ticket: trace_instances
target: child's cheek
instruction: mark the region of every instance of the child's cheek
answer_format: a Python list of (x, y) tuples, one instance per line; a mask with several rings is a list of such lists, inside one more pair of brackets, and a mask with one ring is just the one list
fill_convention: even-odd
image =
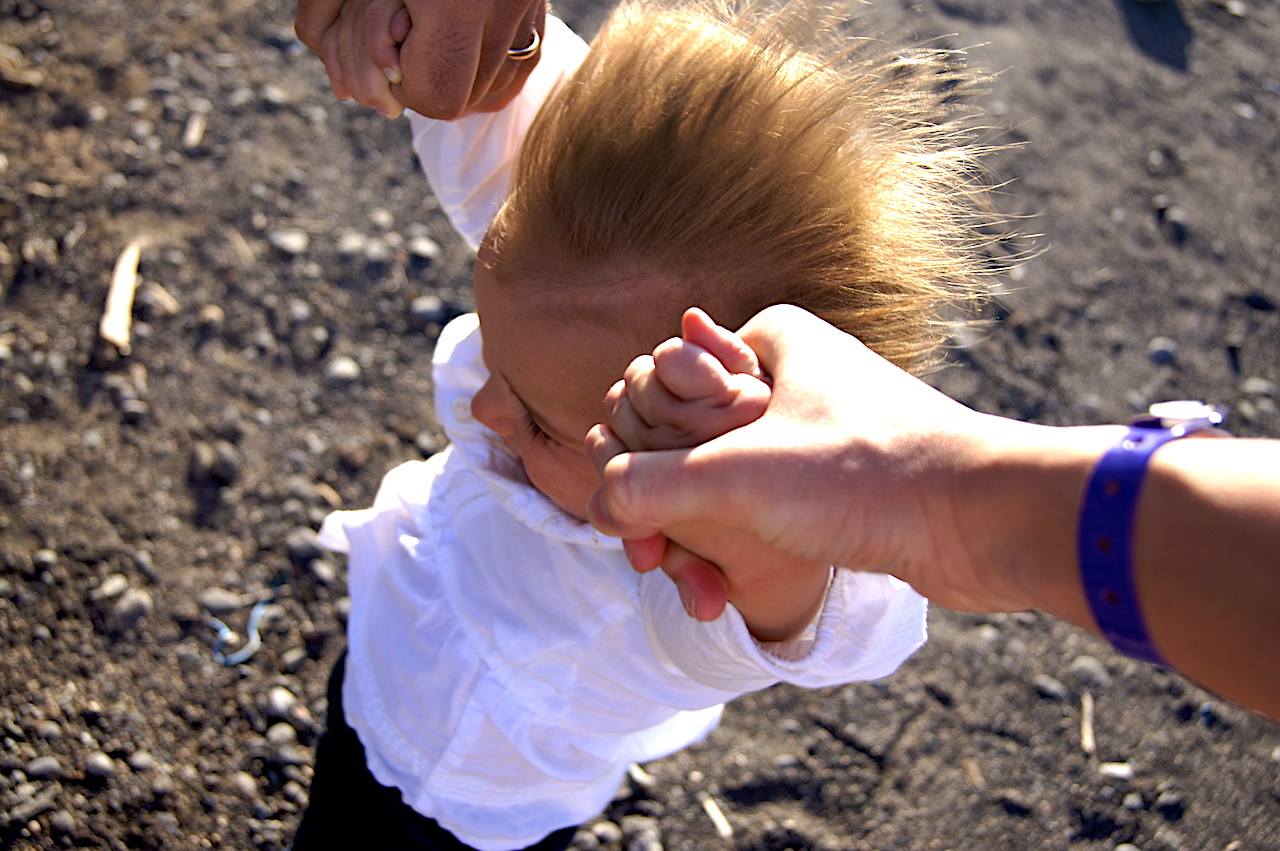
[(586, 520), (586, 505), (590, 496), (598, 486), (598, 478), (589, 459), (558, 446), (527, 447), (523, 460), (526, 474), (533, 486), (568, 513), (581, 520)]

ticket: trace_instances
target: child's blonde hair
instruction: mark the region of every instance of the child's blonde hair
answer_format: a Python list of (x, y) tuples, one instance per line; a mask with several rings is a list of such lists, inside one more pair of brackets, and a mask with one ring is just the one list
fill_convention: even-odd
[(983, 192), (971, 137), (951, 116), (956, 91), (974, 80), (951, 53), (940, 51), (893, 52), (875, 41), (837, 36), (838, 18), (812, 0), (770, 6), (715, 0), (624, 0), (599, 33), (584, 64), (542, 108), (522, 145), (512, 179), (513, 191), (494, 231), (497, 269), (537, 269), (541, 284), (589, 298), (636, 280), (673, 282), (644, 297), (658, 309), (644, 321), (655, 342), (674, 332), (682, 307), (699, 303), (720, 323), (734, 328), (771, 303), (795, 303), (834, 323), (903, 368), (923, 369), (945, 340), (948, 306), (977, 295), (983, 268), (978, 229)]

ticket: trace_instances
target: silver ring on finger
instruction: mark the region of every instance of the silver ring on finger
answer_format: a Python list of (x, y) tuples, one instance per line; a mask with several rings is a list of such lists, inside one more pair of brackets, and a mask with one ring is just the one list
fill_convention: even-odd
[(517, 61), (522, 61), (527, 60), (536, 55), (540, 48), (541, 44), (541, 36), (535, 28), (532, 33), (532, 38), (529, 44), (523, 48), (508, 50), (508, 58)]

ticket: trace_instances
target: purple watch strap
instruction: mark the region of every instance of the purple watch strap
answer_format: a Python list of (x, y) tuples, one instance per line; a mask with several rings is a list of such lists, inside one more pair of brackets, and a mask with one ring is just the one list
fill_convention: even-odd
[(1081, 510), (1078, 534), (1078, 555), (1082, 581), (1093, 615), (1104, 636), (1121, 652), (1157, 665), (1169, 666), (1151, 643), (1141, 612), (1132, 576), (1132, 536), (1137, 503), (1147, 464), (1154, 451), (1168, 441), (1184, 436), (1185, 432), (1162, 427), (1158, 420), (1131, 425), (1127, 436), (1104, 455), (1095, 468), (1087, 486)]

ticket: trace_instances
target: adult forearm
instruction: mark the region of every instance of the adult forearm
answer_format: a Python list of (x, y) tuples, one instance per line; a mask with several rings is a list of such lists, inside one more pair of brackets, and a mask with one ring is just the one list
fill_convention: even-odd
[(1135, 523), (1135, 583), (1152, 638), (1165, 657), (1183, 673), (1224, 696), (1280, 719), (1280, 675), (1276, 675), (1276, 661), (1280, 656), (1280, 441), (1188, 439), (1165, 445), (1153, 457)]
[[(1280, 653), (1280, 442), (1191, 438), (1168, 443), (1153, 455), (1140, 494), (1133, 532), (1132, 569), (1141, 612), (1155, 647), (1177, 670), (1226, 697), (1280, 719), (1280, 677), (1268, 675)], [(985, 582), (1008, 587), (1016, 607), (1035, 607), (1098, 634), (1083, 588), (1076, 543), (1081, 501), (1087, 479), (1099, 457), (1125, 430), (1117, 427), (1053, 428), (1015, 424), (1004, 428), (969, 488), (968, 523), (979, 524), (974, 543), (974, 568), (990, 572)]]

